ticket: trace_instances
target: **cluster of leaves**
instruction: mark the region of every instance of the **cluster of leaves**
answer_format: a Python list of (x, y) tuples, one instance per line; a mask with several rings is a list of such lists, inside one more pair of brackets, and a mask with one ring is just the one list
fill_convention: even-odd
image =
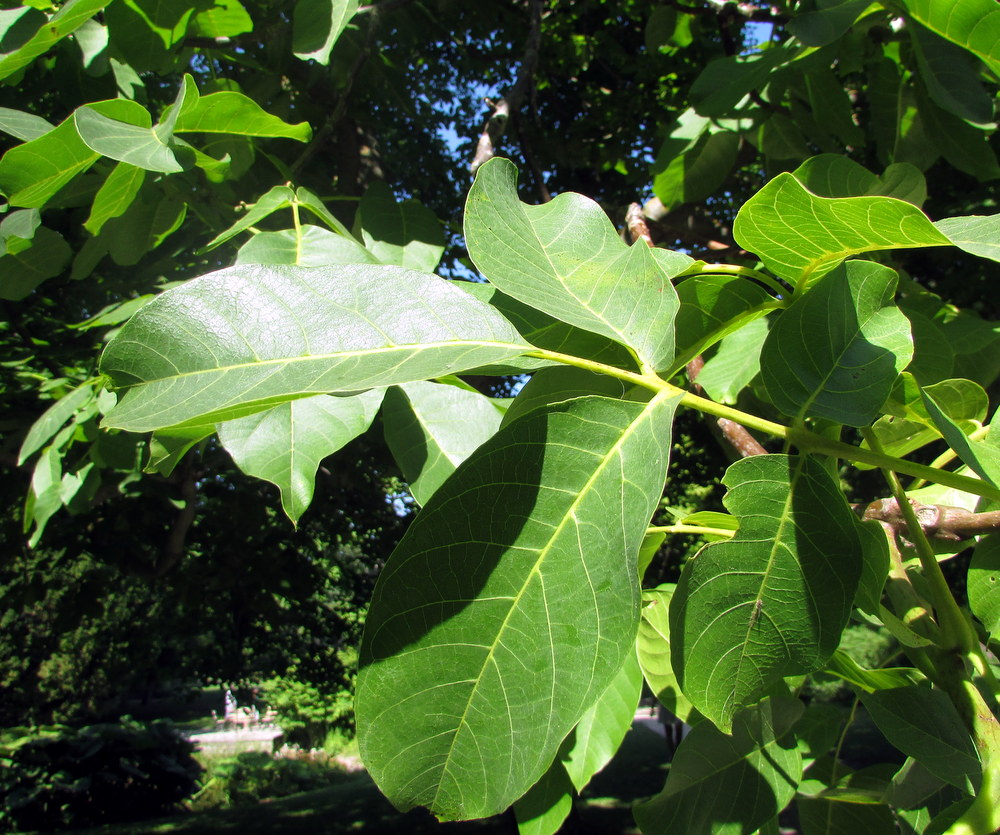
[(196, 790), (201, 769), (192, 756), (193, 746), (182, 738), (170, 723), (160, 720), (146, 725), (126, 719), (116, 724), (95, 725), (74, 729), (63, 726), (48, 726), (33, 730), (15, 728), (6, 730), (0, 738), (0, 828), (4, 832), (69, 829), (143, 819), (169, 813)]
[[(991, 141), (1000, 15), (988, 0), (819, 3), (767, 11), (774, 37), (754, 54), (736, 54), (738, 8), (622, 6), (629, 43), (641, 32), (648, 62), (615, 53), (597, 30), (607, 3), (581, 4), (579, 38), (565, 19), (535, 14), (523, 64), (581, 68), (580, 94), (625, 71), (658, 90), (656, 62), (698, 51), (711, 20), (723, 54), (657, 100), (691, 105), (669, 126), (651, 174), (659, 205), (646, 208), (659, 241), (678, 241), (680, 225), (703, 229), (706, 249), (734, 251), (738, 263), (712, 264), (683, 250), (625, 244), (599, 204), (567, 191), (537, 207), (520, 202), (515, 164), (497, 159), (480, 166), (465, 209), (464, 239), (481, 282), (453, 282), (433, 274), (450, 243), (427, 207), (372, 184), (353, 213), (329, 211), (323, 190), (296, 184), (316, 145), (288, 164), (266, 155), (288, 184), (269, 184), (236, 221), (194, 196), (246, 186), (259, 137), (305, 140), (341, 128), (346, 92), (329, 120), (299, 119), (304, 96), (246, 96), (235, 80), (177, 75), (157, 115), (136, 102), (127, 67), (178, 71), (192, 39), (238, 38), (239, 3), (181, 16), (162, 34), (163, 18), (138, 16), (163, 46), (131, 56), (118, 22), (143, 4), (133, 0), (77, 22), (108, 28), (108, 70), (123, 96), (80, 104), (56, 128), (8, 111), (6, 125), (28, 134), (0, 160), (0, 185), (11, 203), (8, 259), (61, 251), (39, 220), (89, 212), (71, 272), (92, 277), (173, 241), (176, 273), (200, 276), (158, 294), (162, 281), (87, 322), (115, 328), (94, 375), (75, 387), (44, 378), (62, 396), (30, 429), (20, 459), (36, 461), (25, 517), (35, 542), (60, 506), (72, 510), (98, 496), (108, 436), (133, 456), (119, 480), (138, 479), (139, 468), (192, 484), (191, 461), (219, 443), (244, 472), (276, 484), (287, 517), (302, 522), (322, 460), (379, 423), (420, 511), (378, 578), (362, 642), (356, 708), (362, 757), (383, 791), (401, 808), (422, 804), (444, 819), (494, 815), (513, 804), (523, 832), (555, 832), (588, 779), (609, 760), (629, 726), (643, 681), (693, 728), (678, 751), (662, 794), (635, 809), (643, 832), (773, 831), (792, 802), (807, 833), (862, 822), (869, 832), (992, 832), (1000, 826), (1000, 686), (980, 639), (996, 636), (997, 536), (932, 544), (909, 502), (987, 511), (1000, 499), (1000, 456), (988, 393), (1000, 366), (1000, 341), (991, 322), (946, 303), (906, 272), (896, 252), (943, 248), (953, 264), (999, 261), (997, 215), (973, 216), (953, 185), (940, 205), (959, 202), (963, 211), (924, 213), (929, 175), (940, 158), (976, 186), (1000, 176)], [(739, 459), (724, 475), (725, 511), (651, 524), (668, 479), (674, 417), (683, 406), (782, 442), (782, 450)], [(291, 34), (295, 60), (345, 61), (348, 89), (376, 38), (379, 5), (331, 51), (354, 5), (301, 3), (290, 20), (265, 5), (254, 33)], [(798, 699), (812, 675), (842, 679), (907, 763), (858, 773), (836, 757), (842, 732), (823, 708)], [(620, 200), (622, 182), (639, 182), (649, 141), (608, 102), (597, 117), (613, 128), (596, 151), (570, 139), (567, 158), (601, 157), (598, 196)], [(910, 665), (868, 670), (838, 647), (851, 617), (891, 631)], [(847, 503), (839, 478), (844, 466), (881, 470), (899, 517), (863, 522)], [(518, 124), (520, 150), (544, 199), (547, 164), (532, 136), (572, 98), (541, 82), (529, 100), (537, 121)], [(672, 584), (642, 590), (643, 575), (666, 535), (699, 534), (709, 543)], [(968, 582), (972, 619), (957, 604), (939, 562), (975, 544)], [(492, 399), (468, 381), (531, 374), (516, 399)], [(67, 33), (69, 3), (9, 54), (31, 63), (37, 33)], [(299, 9), (319, 6), (332, 22), (306, 51)], [(34, 269), (38, 281), (11, 283), (11, 301), (38, 288), (51, 269)], [(230, 264), (207, 254), (249, 233)], [(202, 235), (198, 255), (179, 254), (185, 232)], [(533, 39), (549, 35), (561, 48), (531, 56)], [(354, 195), (358, 177), (338, 179), (338, 196)], [(681, 225), (676, 211), (706, 199)], [(226, 59), (248, 66), (240, 45)], [(230, 29), (202, 33), (216, 17)]]

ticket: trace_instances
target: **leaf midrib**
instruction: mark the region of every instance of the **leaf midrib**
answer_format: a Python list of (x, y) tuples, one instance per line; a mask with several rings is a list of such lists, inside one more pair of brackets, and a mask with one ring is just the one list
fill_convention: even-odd
[[(570, 519), (576, 518), (576, 512), (584, 497), (588, 496), (596, 480), (616, 457), (627, 439), (633, 435), (639, 425), (649, 418), (662, 401), (668, 398), (667, 392), (659, 392), (636, 417), (604, 456), (566, 511), (539, 553), (538, 558), (527, 573), (520, 589), (512, 600), (508, 612), (484, 658), (480, 671), (476, 676), (465, 707), (454, 732), (442, 769), (442, 779), (438, 781), (433, 801), (436, 806), (443, 787), (443, 777), (448, 774), (455, 746), (462, 729), (467, 726), (466, 719), (487, 667), (494, 657), (497, 648), (511, 618), (530, 583), (540, 572), (540, 567), (549, 554), (554, 542), (558, 540)], [(550, 695), (549, 704), (553, 702), (554, 697)]]

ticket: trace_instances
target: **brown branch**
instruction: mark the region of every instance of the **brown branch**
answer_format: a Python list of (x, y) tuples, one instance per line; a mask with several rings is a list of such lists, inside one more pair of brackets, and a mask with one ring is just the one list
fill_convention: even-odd
[(486, 121), (480, 135), (474, 157), (470, 165), (470, 173), (474, 176), (481, 165), (494, 156), (496, 147), (504, 133), (511, 115), (519, 110), (521, 102), (534, 83), (533, 78), (538, 59), (541, 36), (542, 0), (530, 0), (530, 26), (517, 77), (508, 94), (495, 103), (491, 103), (492, 112)]
[[(928, 505), (910, 500), (924, 534), (931, 538), (943, 541), (958, 542), (980, 535), (1000, 531), (1000, 511), (977, 513), (956, 507), (941, 505)], [(895, 498), (885, 498), (857, 508), (865, 520), (874, 520), (889, 524), (896, 533), (911, 538), (903, 515)]]
[(639, 203), (633, 202), (628, 207), (625, 218), (628, 229), (632, 239), (633, 243), (641, 239), (650, 247), (654, 246), (650, 231), (645, 218), (642, 207)]
[[(732, 448), (743, 458), (756, 455), (767, 454), (767, 450), (757, 441), (745, 427), (724, 418), (719, 418), (716, 423), (723, 437)], [(704, 360), (699, 354), (687, 364), (686, 371), (693, 388), (699, 393), (704, 389), (695, 381), (704, 366)]]

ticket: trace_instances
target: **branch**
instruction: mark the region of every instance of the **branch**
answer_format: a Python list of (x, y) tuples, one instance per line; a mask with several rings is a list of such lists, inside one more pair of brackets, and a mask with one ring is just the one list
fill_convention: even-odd
[(625, 218), (627, 226), (633, 242), (641, 239), (650, 247), (654, 246), (650, 231), (645, 218), (642, 207), (639, 203), (633, 202), (628, 207)]
[[(941, 505), (926, 505), (911, 499), (910, 504), (924, 534), (931, 538), (943, 541), (955, 542), (965, 540), (975, 536), (1000, 531), (1000, 511), (977, 513), (956, 507)], [(864, 506), (857, 506), (855, 511), (860, 511), (864, 520), (876, 520), (890, 525), (896, 533), (910, 538), (905, 516), (895, 498), (883, 498)]]
[[(756, 455), (767, 454), (767, 450), (756, 440), (746, 428), (733, 421), (719, 417), (716, 422), (718, 427), (728, 444), (743, 458)], [(702, 387), (696, 383), (696, 379), (705, 364), (703, 358), (699, 355), (690, 361), (686, 368), (689, 380), (696, 391), (703, 391)]]
[(183, 470), (180, 476), (180, 492), (184, 505), (177, 513), (166, 540), (153, 567), (153, 576), (162, 577), (182, 559), (186, 550), (186, 538), (196, 516), (197, 504), (197, 475), (194, 468), (193, 457), (190, 453), (186, 458)]
[(495, 155), (495, 148), (504, 133), (511, 114), (517, 112), (524, 97), (533, 83), (533, 78), (538, 59), (541, 35), (542, 0), (530, 0), (530, 26), (516, 81), (507, 95), (494, 104), (491, 103), (492, 111), (485, 123), (479, 138), (475, 154), (470, 166), (470, 172), (474, 177), (480, 166)]

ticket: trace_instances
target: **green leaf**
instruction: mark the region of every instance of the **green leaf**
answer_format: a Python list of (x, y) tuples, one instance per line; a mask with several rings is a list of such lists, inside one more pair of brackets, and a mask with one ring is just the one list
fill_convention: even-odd
[(369, 185), (360, 203), (358, 219), (365, 246), (380, 262), (433, 273), (444, 251), (444, 236), (440, 221), (432, 212), (415, 199), (409, 199), (398, 204), (388, 186), (379, 179)]
[[(554, 318), (530, 305), (520, 302), (501, 292), (491, 285), (457, 281), (455, 285), (479, 299), (492, 305), (509, 321), (528, 342), (537, 347), (630, 370), (638, 370), (634, 356), (622, 345), (604, 336), (580, 329)], [(530, 360), (542, 367), (549, 363), (545, 360)]]
[(416, 501), (422, 506), (466, 458), (499, 429), (503, 414), (489, 397), (456, 386), (429, 382), (413, 382), (387, 392), (383, 417), (386, 441), (404, 476)]
[(643, 591), (642, 596), (643, 603), (637, 641), (638, 658), (645, 680), (658, 701), (668, 710), (683, 721), (689, 721), (694, 708), (681, 691), (671, 665), (670, 649), (669, 604), (676, 587), (672, 583)]
[(794, 746), (784, 747), (781, 738), (802, 712), (802, 702), (785, 697), (765, 702), (760, 708), (741, 713), (733, 724), (733, 735), (725, 734), (708, 722), (698, 722), (684, 739), (674, 755), (665, 786), (659, 795), (634, 807), (634, 816), (644, 835), (673, 835), (677, 833), (754, 832), (763, 826), (791, 801), (802, 774), (801, 756)]
[(827, 273), (848, 256), (870, 251), (907, 247), (941, 246), (952, 243), (917, 207), (903, 201), (885, 197), (821, 198), (809, 192), (792, 174), (784, 173), (774, 178), (740, 208), (734, 224), (734, 236), (740, 245), (758, 255), (768, 268), (780, 277), (803, 284)]
[(582, 792), (593, 776), (607, 765), (619, 748), (634, 719), (642, 688), (643, 678), (636, 652), (626, 654), (624, 665), (595, 703), (587, 710), (570, 735), (564, 741), (560, 751), (560, 759), (577, 791)]
[(440, 376), (475, 366), (509, 359), (530, 348), (498, 313), (437, 277), (393, 267), (348, 265), (324, 268), (242, 266), (214, 272), (166, 292), (140, 310), (110, 342), (101, 359), (100, 370), (128, 392), (105, 420), (107, 426), (141, 432), (185, 423), (198, 424), (241, 417), (282, 402), (317, 393), (351, 392)]
[(670, 135), (665, 139), (652, 166), (654, 193), (668, 210), (682, 204), (700, 201), (710, 196), (725, 180), (735, 163), (739, 146), (739, 133), (716, 129), (708, 118), (700, 116), (693, 110), (689, 110), (680, 116)]
[(571, 366), (556, 366), (542, 369), (535, 373), (517, 395), (503, 416), (501, 425), (505, 426), (538, 408), (578, 397), (597, 394), (609, 397), (636, 400), (649, 400), (650, 394), (646, 389), (632, 390), (621, 381), (607, 375)]
[(995, 74), (1000, 75), (1000, 11), (993, 0), (964, 0), (960, 3), (941, 2), (941, 0), (903, 0), (904, 5), (912, 16), (929, 29), (978, 56)]
[(7, 254), (0, 257), (0, 299), (17, 300), (24, 298), (45, 280), (61, 274), (69, 264), (72, 257), (72, 250), (60, 234), (45, 227), (39, 227), (35, 232), (29, 248), (21, 250), (14, 254)]
[(894, 835), (898, 832), (893, 812), (888, 805), (879, 802), (873, 792), (844, 789), (836, 789), (816, 797), (798, 797), (795, 803), (802, 835), (856, 835), (861, 832), (867, 835)]
[(253, 31), (253, 22), (243, 5), (237, 0), (215, 0), (215, 5), (208, 9), (196, 12), (188, 30), (192, 35), (211, 38), (230, 38)]
[(976, 546), (969, 566), (967, 583), (969, 602), (972, 612), (994, 639), (1000, 635), (1000, 534), (994, 533), (982, 538)]
[(297, 0), (293, 15), (292, 46), (295, 56), (303, 60), (314, 60), (323, 65), (328, 64), (330, 54), (336, 42), (358, 9), (358, 0)]
[(540, 780), (531, 787), (526, 794), (514, 803), (513, 808), (518, 827), (518, 835), (553, 835), (558, 832), (572, 809), (574, 792), (572, 784), (561, 762), (555, 760)]
[(38, 209), (24, 209), (9, 212), (0, 224), (0, 239), (4, 252), (0, 254), (16, 254), (30, 248), (36, 233), (41, 225), (41, 217)]
[(855, 122), (855, 114), (853, 105), (843, 82), (830, 66), (812, 66), (804, 78), (808, 98), (814, 120), (821, 130), (839, 139), (843, 146), (848, 147), (863, 145), (865, 141), (865, 135)]
[(127, 266), (136, 264), (152, 250), (156, 248), (180, 227), (186, 215), (188, 204), (183, 200), (149, 184), (138, 196), (120, 217), (108, 219), (98, 240), (106, 244), (108, 251), (116, 264)]
[(302, 225), (298, 233), (293, 229), (271, 232), (261, 232), (250, 239), (237, 253), (235, 264), (294, 265), (313, 267), (340, 264), (380, 264), (376, 257), (352, 238), (348, 238), (323, 228), (311, 225)]
[[(964, 791), (974, 793), (978, 788), (981, 777), (981, 768), (977, 752), (969, 733), (948, 696), (941, 691), (929, 687), (914, 685), (861, 693), (860, 698), (876, 724), (892, 745), (918, 761), (934, 775)], [(933, 717), (933, 722), (928, 722), (928, 717)]]
[(95, 395), (92, 382), (87, 382), (69, 392), (54, 403), (32, 425), (23, 441), (19, 451), (17, 465), (21, 466), (28, 458), (44, 446), (80, 408), (92, 401)]
[(500, 290), (529, 305), (543, 308), (547, 313), (570, 324), (606, 336), (634, 349), (642, 362), (653, 368), (664, 368), (674, 358), (673, 321), (679, 302), (669, 279), (694, 263), (678, 255), (676, 273), (664, 270), (643, 242), (630, 247), (623, 243), (613, 225), (597, 204), (578, 194), (566, 193), (543, 205), (529, 206), (518, 201), (516, 189), (517, 170), (511, 161), (498, 158), (481, 166), (467, 200), (464, 230), (470, 255), (477, 268)]
[(82, 140), (94, 151), (105, 156), (151, 171), (166, 173), (178, 173), (186, 168), (177, 158), (173, 149), (166, 144), (157, 129), (130, 124), (109, 118), (88, 107), (81, 107), (74, 112), (75, 125)]
[(287, 186), (277, 186), (272, 188), (264, 194), (253, 204), (249, 207), (245, 215), (199, 250), (199, 254), (204, 254), (257, 224), (263, 219), (277, 211), (292, 206), (295, 200), (295, 192)]
[(939, 106), (926, 94), (923, 87), (916, 87), (916, 103), (927, 135), (947, 161), (956, 168), (984, 181), (1000, 178), (1000, 165), (984, 131), (973, 126)]
[(837, 676), (864, 692), (873, 692), (893, 688), (910, 686), (919, 680), (920, 675), (913, 667), (897, 668), (885, 668), (869, 670), (862, 667), (843, 650), (838, 649), (830, 658), (824, 672)]
[(298, 204), (326, 223), (329, 228), (349, 239), (354, 239), (350, 231), (332, 214), (315, 194), (304, 187), (298, 187), (295, 193), (295, 198)]
[(659, 395), (647, 405), (598, 397), (579, 398), (536, 411), (504, 428), (477, 450), (435, 494), (414, 521), (380, 575), (366, 622), (358, 677), (356, 715), (361, 756), (379, 787), (399, 809), (422, 804), (443, 819), (484, 817), (502, 811), (545, 773), (565, 736), (612, 681), (633, 649), (640, 606), (636, 554), (662, 489), (669, 454), (672, 417), (679, 398)]
[(861, 574), (854, 604), (863, 611), (876, 616), (880, 614), (882, 593), (890, 566), (889, 546), (884, 529), (876, 522), (866, 522), (856, 527), (860, 535), (863, 557)]
[(973, 216), (946, 218), (934, 223), (938, 230), (947, 236), (953, 244), (966, 252), (1000, 262), (1000, 215)]
[(893, 197), (920, 206), (927, 196), (925, 177), (917, 168), (907, 163), (898, 163), (889, 166), (880, 178), (857, 163), (843, 156), (832, 154), (822, 154), (810, 158), (801, 164), (792, 174), (804, 187), (817, 196), (831, 198), (866, 196), (882, 196)]
[(676, 289), (681, 304), (676, 319), (677, 356), (673, 365), (675, 369), (683, 368), (689, 361), (731, 333), (735, 332), (754, 319), (764, 315), (779, 305), (769, 293), (760, 286), (739, 276), (695, 275), (680, 282)]
[[(40, 137), (8, 150), (0, 161), (0, 188), (12, 205), (37, 208), (43, 206), (58, 191), (97, 160), (100, 156), (84, 143), (77, 131), (74, 117), (70, 116), (58, 126)], [(141, 105), (122, 99), (91, 103), (87, 106), (101, 115), (114, 119), (148, 127), (150, 123), (149, 114)]]
[(797, 123), (791, 118), (781, 113), (774, 113), (761, 126), (759, 132), (759, 142), (762, 153), (771, 160), (802, 160), (810, 155), (810, 149), (802, 132)]
[(769, 330), (768, 320), (757, 317), (723, 338), (716, 353), (705, 364), (696, 380), (712, 399), (722, 403), (735, 404), (741, 391), (760, 373), (760, 355)]
[(960, 426), (948, 416), (938, 403), (935, 397), (926, 390), (921, 390), (923, 404), (931, 419), (948, 444), (965, 464), (982, 478), (994, 485), (1000, 485), (1000, 449), (988, 443), (970, 440)]
[(850, 27), (862, 12), (870, 5), (869, 0), (833, 0), (833, 2), (821, 3), (817, 10), (795, 15), (787, 25), (788, 30), (805, 45), (813, 47), (825, 46), (840, 38)]
[[(43, 16), (28, 10), (20, 24), (25, 26), (29, 20), (38, 27), (35, 33), (23, 44), (17, 43), (21, 38), (16, 34), (14, 40), (17, 45), (15, 49), (0, 56), (0, 79), (6, 78), (27, 65), (50, 49), (55, 43), (74, 31), (107, 5), (110, 0), (67, 0), (52, 17), (47, 19)], [(11, 28), (4, 27), (6, 31), (3, 36), (5, 44), (13, 33)], [(4, 15), (20, 15), (21, 9), (4, 11)]]
[(273, 138), (288, 138), (303, 142), (309, 141), (313, 132), (307, 122), (291, 124), (267, 112), (251, 99), (238, 92), (224, 91), (196, 98), (192, 105), (186, 104), (177, 117), (174, 133), (216, 133)]
[(723, 504), (740, 519), (740, 528), (732, 541), (710, 544), (685, 565), (670, 607), (671, 662), (686, 697), (706, 716), (727, 731), (737, 710), (756, 703), (781, 677), (811, 672), (821, 666), (837, 647), (853, 603), (861, 572), (861, 544), (857, 528), (861, 522), (854, 516), (835, 481), (823, 465), (807, 457), (760, 455), (736, 461), (722, 478), (729, 491)]
[(0, 106), (0, 130), (24, 141), (28, 141), (39, 138), (55, 127), (46, 120), (33, 114)]
[(334, 397), (327, 395), (317, 395), (281, 404), (265, 411), (223, 423), (218, 428), (219, 440), (244, 473), (274, 483), (280, 491), (282, 507), (294, 525), (312, 502), (315, 475), (321, 461), (367, 430), (381, 405), (384, 389), (375, 389), (355, 396)]
[(215, 426), (210, 424), (205, 426), (162, 430), (153, 433), (149, 442), (149, 456), (143, 469), (144, 472), (155, 472), (165, 477), (169, 476), (188, 450), (204, 439), (215, 434)]
[(731, 56), (715, 60), (708, 64), (692, 85), (689, 96), (694, 109), (699, 115), (707, 117), (719, 117), (728, 115), (752, 90), (764, 88), (772, 71), (794, 57), (795, 50), (779, 47), (774, 47), (761, 52), (748, 55)]
[(932, 99), (940, 106), (962, 119), (981, 126), (990, 126), (994, 117), (994, 106), (991, 96), (987, 93), (980, 80), (979, 68), (970, 54), (915, 22), (911, 22), (909, 29), (920, 72), (920, 77)]
[(145, 180), (145, 169), (120, 161), (102, 185), (94, 199), (90, 215), (84, 226), (92, 235), (97, 235), (107, 221), (124, 213), (133, 202)]
[(35, 547), (40, 539), (49, 519), (62, 507), (62, 452), (53, 444), (46, 448), (39, 457), (34, 468), (30, 488), (26, 499), (23, 528), (26, 534), (34, 524), (34, 528), (28, 541), (29, 547)]
[(898, 376), (913, 357), (909, 321), (895, 305), (896, 273), (890, 268), (868, 261), (849, 261), (823, 277), (808, 293), (797, 296), (772, 326), (761, 354), (761, 378), (771, 400), (780, 411), (797, 418), (822, 417), (855, 427), (867, 426), (877, 417)]

